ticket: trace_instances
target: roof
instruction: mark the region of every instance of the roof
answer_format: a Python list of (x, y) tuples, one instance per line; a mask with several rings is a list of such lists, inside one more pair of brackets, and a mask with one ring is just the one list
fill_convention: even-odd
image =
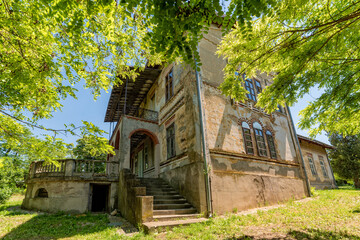
[[(139, 72), (139, 74), (134, 81), (129, 79), (121, 79), (123, 83), (113, 87), (109, 100), (105, 117), (105, 122), (117, 122), (122, 114), (134, 115), (139, 108), (140, 105), (146, 96), (152, 85), (154, 84), (161, 72), (159, 65), (154, 67), (146, 67), (143, 71)], [(126, 108), (124, 113), (124, 107), (126, 101)], [(126, 82), (128, 82), (127, 89), (126, 86)]]
[(335, 149), (335, 147), (331, 145), (323, 143), (323, 142), (309, 138), (301, 135), (297, 134), (299, 140), (303, 140), (314, 144), (319, 145), (325, 148), (334, 149)]

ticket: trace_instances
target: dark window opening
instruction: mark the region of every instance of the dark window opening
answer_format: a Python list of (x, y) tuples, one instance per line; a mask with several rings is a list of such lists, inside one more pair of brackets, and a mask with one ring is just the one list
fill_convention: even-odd
[(256, 101), (256, 96), (254, 87), (252, 79), (247, 78), (246, 80), (245, 78), (245, 87), (248, 92), (247, 97), (251, 100)]
[(46, 189), (45, 188), (41, 188), (37, 190), (37, 192), (36, 197), (41, 198), (48, 198), (48, 193)]
[(270, 131), (266, 131), (266, 135), (269, 149), (270, 155), (271, 158), (275, 159), (277, 158), (275, 146), (274, 139), (271, 132)]
[(166, 94), (166, 101), (170, 100), (170, 98), (174, 95), (173, 84), (173, 70), (172, 68), (168, 74), (167, 74), (165, 78)]
[(173, 123), (171, 126), (170, 126), (166, 129), (167, 147), (167, 159), (171, 158), (175, 156), (176, 156), (175, 147), (175, 128)]
[(257, 146), (259, 156), (267, 156), (267, 152), (265, 140), (261, 125), (259, 123), (255, 122), (254, 123), (253, 125), (254, 129)]
[(111, 185), (95, 184), (91, 184), (92, 193), (91, 210), (93, 212), (106, 212), (108, 209), (108, 204), (109, 186)]
[(245, 146), (246, 153), (249, 154), (253, 155), (254, 154), (254, 150), (253, 146), (251, 133), (249, 125), (245, 122), (243, 122), (242, 125), (243, 134)]

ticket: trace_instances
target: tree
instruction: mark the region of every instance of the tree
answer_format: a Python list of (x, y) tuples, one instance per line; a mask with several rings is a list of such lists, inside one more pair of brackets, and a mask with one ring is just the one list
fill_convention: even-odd
[[(146, 64), (160, 64), (165, 62), (182, 61), (195, 67), (195, 60), (199, 63), (198, 42), (208, 30), (211, 23), (217, 23), (221, 25), (225, 33), (231, 30), (220, 47), (220, 52), (230, 62), (226, 69), (226, 79), (222, 87), (223, 92), (239, 100), (245, 100), (245, 92), (240, 80), (233, 77), (237, 69), (250, 75), (257, 71), (276, 72), (273, 85), (264, 90), (260, 98), (259, 106), (264, 107), (269, 111), (274, 110), (278, 104), (292, 104), (313, 86), (323, 87), (327, 92), (303, 112), (302, 128), (307, 128), (319, 124), (314, 133), (324, 130), (352, 133), (360, 130), (359, 124), (353, 124), (359, 116), (357, 85), (358, 72), (356, 65), (358, 58), (357, 42), (358, 13), (356, 9), (358, 2), (340, 1), (288, 0), (284, 1), (266, 0), (234, 0), (230, 1), (218, 0), (143, 0), (115, 1), (105, 0), (93, 1), (41, 0), (37, 1), (31, 0), (22, 1), (4, 0), (0, 6), (0, 80), (0, 121), (9, 123), (11, 118), (24, 126), (32, 128), (47, 128), (38, 124), (38, 120), (52, 117), (52, 113), (61, 109), (60, 100), (69, 97), (76, 97), (75, 83), (84, 80), (86, 88), (91, 88), (96, 99), (102, 89), (121, 83), (120, 77), (134, 79)], [(11, 123), (0, 126), (0, 138), (17, 138)], [(64, 129), (47, 129), (55, 133), (74, 132), (75, 126), (70, 125)]]
[(266, 14), (252, 20), (249, 25), (235, 25), (234, 29), (225, 37), (219, 49), (219, 54), (223, 55), (229, 62), (225, 69), (226, 79), (221, 88), (227, 94), (241, 101), (245, 99), (246, 92), (242, 87), (243, 79), (236, 77), (234, 72), (245, 73), (249, 76), (254, 76), (259, 72), (266, 72), (274, 77), (274, 83), (266, 88), (260, 96), (258, 106), (262, 107), (269, 111), (276, 109), (278, 105), (293, 104), (313, 87), (317, 88), (324, 93), (301, 112), (300, 128), (305, 129), (313, 128), (310, 135), (315, 135), (324, 130), (331, 133), (338, 132), (347, 135), (360, 134), (360, 125), (358, 121), (360, 117), (360, 50), (358, 46), (360, 34), (360, 1), (336, 0), (287, 0), (279, 1), (272, 14)]
[(359, 135), (348, 136), (344, 137), (343, 135), (339, 134), (332, 134), (329, 139), (331, 143), (335, 148), (331, 150), (329, 156), (331, 159), (331, 164), (335, 173), (336, 173), (341, 177), (347, 179), (352, 179), (356, 188), (360, 188), (360, 139)]
[(38, 138), (31, 133), (31, 131), (15, 121), (10, 119), (11, 124), (8, 123), (7, 127), (11, 125), (17, 129), (9, 133), (9, 137), (0, 139), (0, 203), (6, 201), (17, 188), (21, 187), (29, 170), (29, 166), (32, 161), (40, 160), (44, 160), (48, 162), (54, 162), (54, 159), (67, 157), (69, 151), (62, 139), (59, 139), (48, 136), (43, 139)]
[(82, 138), (80, 138), (76, 141), (77, 145), (72, 149), (72, 154), (78, 159), (87, 159), (102, 160), (106, 160), (107, 158), (108, 153), (115, 154), (112, 146), (108, 145), (108, 141), (106, 138), (102, 138), (100, 142), (99, 139), (95, 138), (89, 134), (83, 134)]
[[(42, 0), (37, 1), (31, 0), (20, 1), (5, 0), (0, 5), (0, 138), (3, 142), (20, 144), (23, 140), (23, 129), (39, 128), (51, 131), (55, 134), (62, 133), (75, 134), (76, 127), (70, 124), (63, 129), (49, 129), (38, 124), (39, 119), (51, 118), (54, 111), (62, 110), (60, 100), (70, 97), (76, 98), (75, 83), (83, 79), (86, 88), (92, 89), (95, 99), (102, 89), (108, 90), (109, 86), (121, 83), (119, 76), (126, 78), (135, 79), (138, 73), (147, 64), (156, 64), (181, 60), (195, 67), (195, 59), (199, 60), (197, 44), (212, 22), (222, 23), (225, 29), (229, 29), (237, 19), (244, 23), (253, 16), (268, 12), (276, 2), (272, 0), (240, 0), (231, 2), (225, 17), (221, 18), (223, 11), (220, 0), (185, 1), (169, 0), (162, 1), (148, 0), (113, 1), (107, 0), (94, 1)], [(97, 136), (98, 131), (86, 136), (87, 142), (91, 142), (93, 146), (104, 147), (110, 154), (111, 148), (105, 146), (103, 138)], [(94, 131), (94, 127), (85, 123), (84, 128), (93, 128), (87, 131)], [(44, 154), (45, 160), (49, 160)]]

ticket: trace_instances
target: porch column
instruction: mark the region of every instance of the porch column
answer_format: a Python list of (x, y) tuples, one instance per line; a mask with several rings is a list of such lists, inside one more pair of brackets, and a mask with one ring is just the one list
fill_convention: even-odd
[(127, 137), (123, 137), (122, 136), (121, 141), (122, 139), (120, 147), (121, 149), (119, 153), (119, 156), (120, 170), (123, 169), (130, 169), (130, 153), (131, 139)]

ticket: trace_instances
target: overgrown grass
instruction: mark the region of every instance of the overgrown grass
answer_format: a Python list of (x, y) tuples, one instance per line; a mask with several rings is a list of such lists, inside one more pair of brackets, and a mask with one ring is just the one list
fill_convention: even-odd
[(349, 188), (345, 189), (316, 191), (316, 197), (310, 201), (290, 201), (284, 206), (266, 211), (260, 210), (253, 214), (245, 215), (228, 214), (224, 217), (217, 217), (204, 222), (184, 227), (177, 227), (165, 233), (146, 235), (141, 232), (131, 236), (127, 236), (119, 233), (119, 229), (115, 227), (109, 227), (106, 215), (96, 215), (90, 214), (82, 216), (59, 214), (24, 213), (17, 208), (21, 202), (18, 196), (0, 207), (0, 238), (9, 239), (117, 239), (152, 239), (156, 238), (165, 239), (275, 239), (279, 238), (292, 239), (360, 239), (360, 191)]

